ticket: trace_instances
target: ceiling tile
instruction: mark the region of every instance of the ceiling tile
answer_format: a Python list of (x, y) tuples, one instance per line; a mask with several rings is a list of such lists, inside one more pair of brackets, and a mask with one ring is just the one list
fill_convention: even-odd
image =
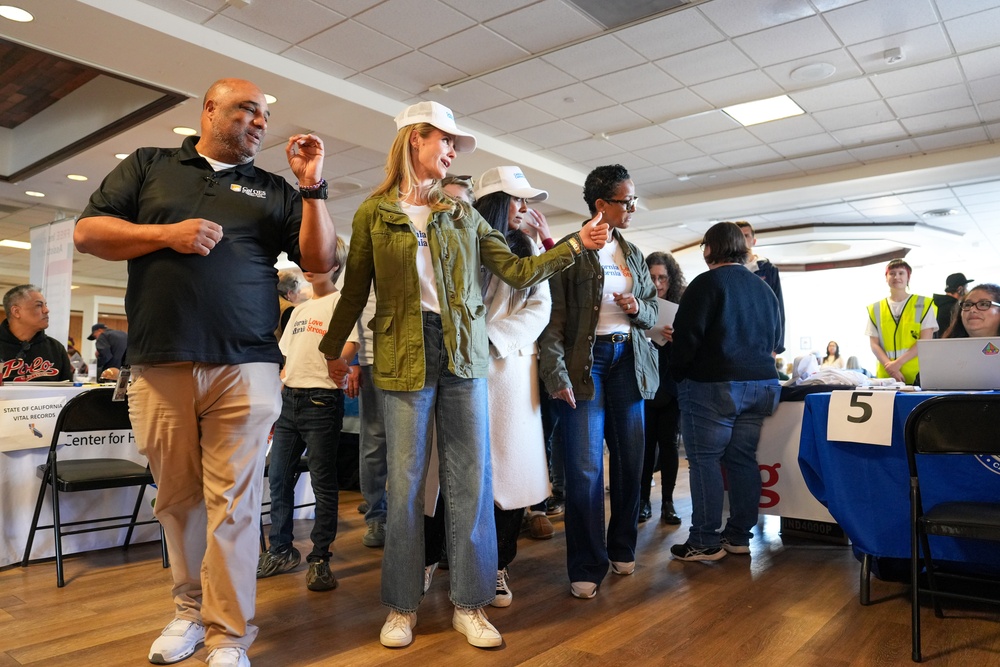
[(656, 146), (677, 141), (677, 137), (658, 125), (649, 125), (641, 128), (614, 134), (609, 140), (625, 150), (635, 151), (639, 149)]
[(899, 118), (903, 118), (941, 111), (969, 106), (973, 103), (964, 84), (940, 87), (932, 91), (924, 91), (887, 99), (887, 103)]
[(1000, 100), (1000, 75), (979, 79), (970, 83), (969, 87), (974, 101), (978, 104)]
[(310, 0), (284, 0), (280, 3), (270, 2), (255, 2), (243, 8), (228, 8), (222, 15), (276, 37), (293, 45), (304, 38), (322, 31), (344, 20), (344, 15), (315, 4)]
[(590, 138), (580, 141), (563, 145), (552, 149), (552, 151), (558, 155), (580, 162), (605, 158), (611, 155), (617, 154), (620, 150), (617, 146), (608, 142)]
[(416, 95), (425, 92), (433, 85), (446, 81), (456, 80), (461, 77), (461, 72), (419, 51), (412, 51), (393, 60), (365, 71), (365, 74), (374, 79)]
[(369, 8), (382, 2), (384, 0), (313, 0), (314, 2), (337, 11), (348, 17), (354, 16), (369, 9)]
[(720, 170), (724, 169), (723, 165), (717, 161), (707, 156), (695, 158), (662, 164), (662, 166), (679, 175), (691, 175)]
[[(742, 155), (719, 156), (721, 161), (730, 165), (735, 173), (744, 178), (755, 181), (761, 181), (781, 177), (788, 178), (802, 175), (801, 170), (791, 163), (783, 160), (750, 166), (741, 167), (740, 163), (744, 160)], [(764, 146), (759, 149), (745, 149), (750, 158), (749, 151), (755, 151), (761, 154), (769, 153), (778, 156)], [(755, 160), (746, 160), (746, 164), (752, 164)], [(724, 161), (722, 157), (728, 158)]]
[(723, 41), (725, 37), (697, 10), (684, 10), (622, 30), (617, 33), (618, 37), (632, 48), (650, 60), (655, 60)]
[[(865, 72), (872, 73), (901, 70), (922, 62), (927, 62), (950, 56), (953, 52), (951, 44), (942, 26), (937, 24), (897, 34), (889, 35), (848, 47), (849, 53), (861, 66)], [(899, 47), (904, 58), (903, 62), (891, 63), (886, 62), (885, 51)]]
[(354, 17), (354, 20), (414, 48), (419, 48), (474, 25), (474, 21), (456, 12), (450, 7), (437, 0), (388, 0)]
[(905, 132), (896, 120), (878, 123), (874, 123), (856, 127), (851, 127), (831, 132), (835, 139), (848, 148), (881, 142), (898, 140), (905, 136)]
[(987, 49), (973, 53), (965, 54), (959, 57), (962, 68), (966, 76), (970, 80), (991, 77), (997, 74), (997, 63), (1000, 62), (1000, 46), (995, 48)]
[(392, 99), (405, 103), (410, 100), (412, 94), (407, 91), (391, 86), (380, 80), (371, 77), (366, 74), (356, 74), (346, 78), (347, 81), (368, 89)]
[(796, 91), (789, 96), (806, 111), (810, 113), (831, 109), (852, 106), (857, 104), (879, 100), (881, 96), (871, 83), (865, 79), (833, 83), (808, 90)]
[(805, 0), (767, 0), (748, 3), (744, 0), (715, 0), (698, 6), (700, 11), (729, 36), (736, 36), (762, 30), (815, 15), (814, 11)]
[(481, 81), (517, 97), (525, 97), (568, 85), (576, 81), (573, 77), (540, 59), (534, 59), (482, 76)]
[(623, 106), (617, 105), (567, 118), (567, 122), (593, 134), (626, 131), (633, 128), (646, 126), (647, 120)]
[(712, 111), (713, 107), (708, 103), (698, 96), (685, 89), (681, 89), (628, 102), (625, 106), (651, 121), (658, 123), (673, 119), (680, 119), (695, 114)]
[(748, 72), (708, 82), (691, 87), (692, 91), (717, 108), (721, 108), (729, 105), (774, 97), (784, 93), (784, 90), (765, 74), (759, 71)]
[(638, 184), (647, 184), (654, 181), (669, 179), (676, 180), (675, 175), (659, 166), (655, 165), (636, 169), (630, 169), (629, 172), (633, 179)]
[(487, 22), (486, 26), (523, 48), (535, 53), (588, 36), (597, 35), (602, 32), (601, 27), (577, 10), (558, 0), (543, 0), (542, 2), (517, 10)]
[(868, 146), (860, 146), (851, 148), (849, 152), (861, 162), (868, 163), (891, 159), (892, 158), (918, 153), (922, 150), (912, 141), (907, 139), (899, 141), (881, 143)]
[(944, 128), (960, 128), (966, 126), (979, 124), (979, 116), (975, 108), (970, 106), (903, 118), (899, 121), (911, 135), (922, 135), (937, 132)]
[(935, 23), (937, 19), (931, 0), (907, 0), (905, 11), (900, 11), (899, 0), (868, 0), (827, 12), (822, 16), (846, 45), (855, 44), (876, 39), (884, 35), (904, 32)]
[(981, 11), (994, 8), (998, 6), (997, 0), (972, 0), (946, 1), (938, 2), (938, 9), (943, 19), (948, 19)]
[(739, 128), (727, 131), (691, 138), (686, 141), (691, 145), (708, 154), (721, 153), (753, 146), (758, 146), (762, 143), (759, 139), (744, 128)]
[(765, 143), (782, 141), (800, 137), (820, 134), (826, 131), (808, 114), (800, 115), (751, 126), (745, 129)]
[[(763, 70), (772, 80), (787, 91), (794, 91), (828, 85), (841, 80), (853, 79), (860, 76), (862, 72), (850, 55), (842, 49), (838, 49), (769, 66)], [(834, 67), (835, 71), (830, 77), (817, 81), (799, 81), (792, 79), (791, 73), (800, 67), (817, 63), (826, 63)]]
[(535, 126), (554, 121), (556, 117), (520, 100), (490, 109), (485, 110), (472, 115), (474, 119), (482, 121), (507, 132), (516, 132), (522, 129)]
[(974, 127), (922, 137), (915, 138), (914, 142), (922, 151), (931, 151), (948, 150), (963, 146), (969, 146), (989, 142), (989, 137), (984, 129), (980, 127)]
[(854, 127), (887, 121), (896, 116), (883, 101), (876, 101), (835, 109), (817, 112), (812, 115), (824, 128), (831, 131), (850, 127)]
[(850, 165), (855, 165), (859, 164), (857, 160), (847, 150), (839, 152), (832, 152), (791, 159), (792, 164), (807, 173), (821, 173)]
[(401, 43), (350, 19), (298, 44), (303, 48), (358, 71), (362, 71), (393, 59), (411, 50), (408, 46)]
[(713, 158), (730, 167), (748, 167), (752, 165), (763, 167), (775, 166), (768, 163), (782, 163), (784, 172), (775, 172), (780, 173), (798, 171), (798, 169), (782, 160), (782, 156), (768, 146), (759, 145), (738, 149), (713, 152)]
[(590, 137), (592, 133), (583, 130), (562, 120), (557, 121), (518, 131), (517, 135), (544, 148), (549, 148), (582, 140)]
[(664, 128), (679, 137), (684, 139), (737, 129), (742, 127), (736, 120), (721, 111), (711, 111), (669, 121), (663, 124)]
[(286, 41), (221, 15), (216, 15), (204, 24), (209, 28), (274, 53), (280, 53), (292, 45)]
[(549, 113), (558, 118), (567, 118), (611, 106), (615, 106), (615, 101), (583, 83), (576, 83), (565, 87), (525, 98), (525, 101)]
[[(145, 4), (153, 6), (190, 21), (200, 24), (210, 18), (216, 13), (214, 9), (184, 0), (139, 0)], [(220, 3), (216, 2), (213, 4), (217, 5)]]
[(448, 63), (469, 75), (477, 74), (521, 59), (527, 56), (528, 52), (483, 26), (475, 26), (469, 29), (429, 45), (420, 50), (443, 62)]
[(996, 37), (1000, 32), (1000, 7), (951, 20), (945, 22), (947, 31), (958, 53), (962, 53), (986, 47), (990, 47), (996, 44)]
[(640, 65), (590, 79), (585, 83), (620, 102), (626, 102), (681, 88), (681, 84), (662, 70), (650, 63)]
[(491, 0), (487, 3), (480, 0), (442, 0), (447, 4), (457, 9), (473, 19), (482, 22), (513, 11), (534, 3), (538, 0)]
[(732, 42), (761, 67), (810, 56), (838, 48), (842, 45), (820, 17), (811, 17), (735, 38)]
[(445, 92), (431, 91), (424, 94), (424, 98), (436, 101), (450, 108), (460, 116), (467, 116), (486, 109), (514, 101), (514, 97), (493, 86), (486, 84), (482, 79), (476, 79), (451, 87)]
[(934, 90), (946, 86), (965, 83), (962, 72), (956, 59), (949, 59), (941, 61), (920, 65), (900, 70), (879, 73), (878, 77), (873, 77), (872, 81), (876, 88), (884, 97), (893, 97), (921, 91)]
[(769, 142), (769, 146), (777, 152), (787, 158), (791, 159), (843, 149), (841, 145), (827, 133), (822, 133), (783, 141)]
[(641, 64), (646, 60), (613, 35), (605, 35), (582, 43), (547, 54), (542, 59), (575, 77), (583, 80)]
[(335, 77), (345, 79), (356, 72), (352, 69), (328, 59), (315, 53), (304, 49), (299, 46), (293, 46), (280, 54), (284, 57)]
[(685, 142), (676, 141), (671, 143), (637, 150), (633, 151), (637, 156), (641, 157), (651, 163), (663, 166), (665, 165), (699, 157), (704, 157), (704, 153), (693, 146)]
[(722, 42), (655, 61), (656, 65), (686, 85), (692, 85), (756, 69), (756, 65), (730, 42)]

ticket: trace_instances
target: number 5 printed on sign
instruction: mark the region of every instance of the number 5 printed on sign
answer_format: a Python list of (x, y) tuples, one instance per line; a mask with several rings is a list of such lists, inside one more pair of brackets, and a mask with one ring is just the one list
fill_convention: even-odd
[(892, 419), (896, 392), (888, 391), (834, 391), (831, 395), (827, 428), (827, 439), (831, 441), (843, 441), (876, 445), (891, 446), (892, 436)]

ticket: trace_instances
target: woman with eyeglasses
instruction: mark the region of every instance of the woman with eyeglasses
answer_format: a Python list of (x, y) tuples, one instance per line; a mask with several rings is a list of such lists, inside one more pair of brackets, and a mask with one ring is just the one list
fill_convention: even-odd
[(912, 269), (904, 259), (893, 259), (886, 266), (885, 279), (890, 291), (889, 297), (869, 305), (866, 333), (870, 338), (870, 348), (878, 362), (876, 378), (890, 378), (912, 386), (919, 371), (917, 342), (922, 339), (930, 339), (938, 328), (936, 309), (931, 298), (910, 294), (908, 290)]
[(382, 570), (382, 601), (390, 610), (379, 636), (386, 647), (403, 647), (412, 643), (417, 608), (424, 594), (424, 484), (429, 462), (432, 424), (436, 426), (440, 478), (445, 505), (453, 626), (475, 647), (498, 647), (503, 639), (482, 610), (495, 598), (496, 544), (490, 459), (486, 376), (489, 352), (479, 275), (480, 264), (514, 287), (526, 288), (573, 264), (577, 257), (605, 244), (608, 228), (595, 217), (580, 232), (544, 255), (521, 258), (511, 252), (505, 239), (466, 203), (446, 194), (440, 184), (458, 153), (475, 150), (476, 138), (458, 129), (451, 110), (431, 100), (409, 106), (396, 117), (397, 133), (386, 161), (386, 178), (355, 214), (342, 294), (319, 348), (327, 357), (331, 376), (344, 375), (348, 368), (338, 357), (367, 302), (373, 281), (377, 284), (375, 314), (369, 323), (374, 341), (373, 381), (381, 391), (386, 438), (389, 496)]
[[(565, 521), (568, 571), (573, 597), (593, 599), (609, 568), (617, 575), (631, 575), (634, 570), (644, 445), (643, 400), (653, 398), (659, 382), (656, 354), (643, 332), (655, 325), (658, 312), (655, 289), (641, 251), (623, 237), (637, 205), (634, 185), (626, 169), (619, 164), (595, 168), (585, 179), (584, 198), (592, 215), (600, 215), (612, 230), (612, 237), (601, 251), (587, 251), (575, 265), (551, 278), (552, 316), (539, 342), (542, 377), (547, 391), (554, 397), (565, 458)], [(605, 532), (603, 451), (605, 439), (609, 450), (611, 516)]]
[(1000, 285), (986, 283), (975, 286), (955, 308), (951, 326), (944, 333), (943, 338), (992, 337), (1000, 336)]

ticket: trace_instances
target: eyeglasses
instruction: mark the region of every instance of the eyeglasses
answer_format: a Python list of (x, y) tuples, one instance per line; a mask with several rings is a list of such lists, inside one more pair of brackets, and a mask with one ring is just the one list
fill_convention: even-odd
[(638, 197), (634, 197), (629, 199), (605, 199), (604, 201), (615, 203), (623, 205), (628, 212), (634, 212), (636, 208)]
[(969, 311), (974, 307), (980, 311), (986, 311), (993, 307), (1000, 307), (1000, 303), (989, 300), (981, 300), (976, 302), (968, 301), (964, 301), (960, 302), (961, 311)]

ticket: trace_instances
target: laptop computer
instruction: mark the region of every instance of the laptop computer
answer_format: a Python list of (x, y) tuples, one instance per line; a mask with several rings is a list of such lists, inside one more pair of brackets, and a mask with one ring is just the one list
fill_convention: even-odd
[(918, 341), (918, 352), (921, 390), (966, 390), (975, 391), (1000, 389), (1000, 337), (982, 337), (976, 338), (932, 339)]

